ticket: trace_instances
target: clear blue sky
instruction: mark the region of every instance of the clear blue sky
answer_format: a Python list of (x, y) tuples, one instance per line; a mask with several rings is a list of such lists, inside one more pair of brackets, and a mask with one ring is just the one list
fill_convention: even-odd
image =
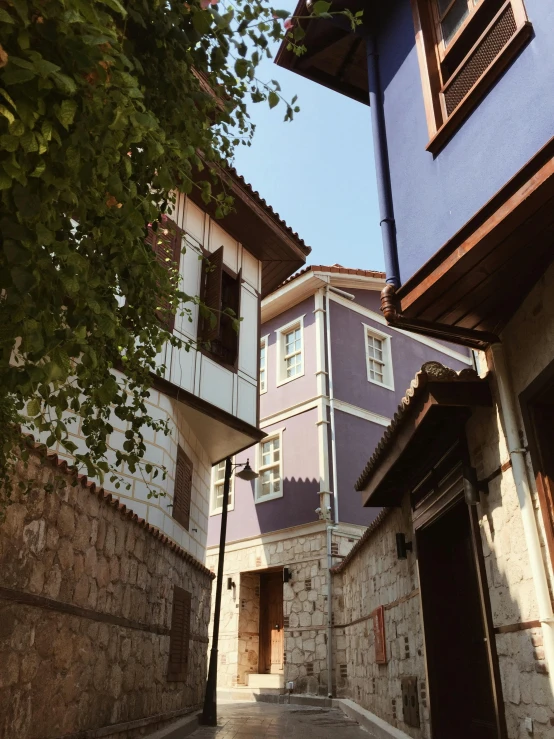
[(258, 77), (263, 80), (278, 79), (284, 98), (290, 100), (296, 93), (301, 110), (290, 123), (283, 122), (285, 110), (281, 103), (271, 111), (266, 102), (250, 106), (251, 116), (257, 127), (252, 147), (238, 147), (235, 162), (236, 169), (304, 240), (312, 249), (308, 264), (341, 264), (345, 267), (382, 270), (384, 266), (380, 234), (369, 108), (279, 67), (269, 60), (260, 66)]

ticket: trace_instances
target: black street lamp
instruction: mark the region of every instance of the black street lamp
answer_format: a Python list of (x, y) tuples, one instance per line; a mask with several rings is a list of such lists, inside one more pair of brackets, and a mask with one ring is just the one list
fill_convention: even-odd
[(218, 645), (223, 576), (224, 558), (226, 535), (228, 506), (230, 483), (233, 467), (245, 467), (235, 476), (247, 481), (251, 481), (257, 478), (258, 474), (250, 467), (249, 462), (232, 464), (230, 456), (226, 460), (224, 481), (221, 525), (216, 588), (212, 642), (203, 711), (200, 720), (203, 725), (212, 726), (217, 726), (217, 673)]

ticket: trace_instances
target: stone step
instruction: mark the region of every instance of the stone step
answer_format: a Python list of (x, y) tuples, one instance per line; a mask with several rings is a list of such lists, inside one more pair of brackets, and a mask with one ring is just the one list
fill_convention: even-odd
[(247, 676), (247, 687), (250, 689), (276, 689), (283, 690), (285, 686), (284, 681), (284, 674), (261, 674), (249, 673)]

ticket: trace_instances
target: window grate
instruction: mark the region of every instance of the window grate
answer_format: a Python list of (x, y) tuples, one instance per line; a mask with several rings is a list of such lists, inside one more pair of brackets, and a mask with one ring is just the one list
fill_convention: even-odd
[(340, 677), (342, 678), (346, 678), (348, 677), (348, 673), (347, 664), (342, 664), (339, 666), (340, 672)]
[(309, 577), (308, 579), (305, 579), (305, 589), (310, 590), (312, 589), (312, 581)]
[(484, 39), (475, 48), (467, 60), (453, 75), (446, 84), (443, 93), (446, 112), (449, 117), (451, 114), (498, 56), (517, 31), (517, 25), (513, 9), (510, 3), (491, 25)]
[(313, 663), (306, 663), (306, 673), (308, 677), (313, 676), (314, 672), (314, 667)]

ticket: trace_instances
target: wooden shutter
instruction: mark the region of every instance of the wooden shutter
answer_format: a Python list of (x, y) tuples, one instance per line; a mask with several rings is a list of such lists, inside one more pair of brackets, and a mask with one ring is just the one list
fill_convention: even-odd
[[(149, 225), (148, 232), (147, 242), (154, 251), (157, 261), (167, 270), (174, 268), (178, 269), (180, 263), (182, 232), (173, 221), (167, 219), (164, 223), (159, 223), (156, 232)], [(158, 313), (158, 317), (169, 332), (173, 331), (175, 320), (175, 314), (170, 311), (169, 301), (161, 300), (161, 309)]]
[(201, 334), (201, 339), (206, 342), (215, 340), (219, 336), (221, 320), (221, 298), (222, 282), (223, 260), (223, 245), (218, 250), (205, 259), (204, 266), (204, 288), (202, 298), (205, 305), (215, 314), (215, 323), (212, 324), (213, 318), (208, 317), (204, 319)]
[(189, 529), (192, 486), (193, 468), (192, 462), (188, 457), (182, 448), (178, 447), (174, 492), (173, 507), (172, 511), (174, 519), (187, 530)]
[(191, 604), (191, 593), (177, 586), (174, 586), (173, 595), (172, 617), (171, 621), (169, 654), (168, 673), (167, 679), (171, 681), (186, 681), (189, 649)]

